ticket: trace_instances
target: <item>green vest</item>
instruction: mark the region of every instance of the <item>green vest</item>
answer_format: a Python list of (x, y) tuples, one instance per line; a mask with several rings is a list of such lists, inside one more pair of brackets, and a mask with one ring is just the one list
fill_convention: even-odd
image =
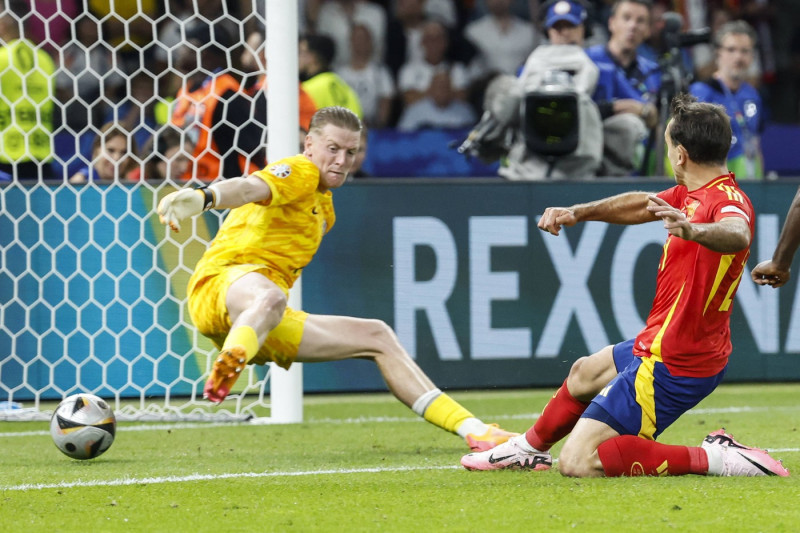
[(336, 74), (332, 72), (325, 72), (316, 75), (301, 84), (303, 90), (307, 92), (318, 109), (331, 106), (340, 106), (349, 109), (355, 113), (358, 117), (363, 119), (363, 115), (360, 101), (356, 92), (342, 79)]
[(744, 153), (728, 160), (727, 164), (730, 171), (734, 172), (738, 181), (753, 180), (760, 180), (764, 179), (763, 161), (760, 155), (750, 160)]
[(0, 162), (6, 163), (17, 162), (46, 162), (52, 158), (53, 102), (55, 64), (48, 53), (42, 50), (38, 50), (27, 40), (15, 40), (0, 48)]

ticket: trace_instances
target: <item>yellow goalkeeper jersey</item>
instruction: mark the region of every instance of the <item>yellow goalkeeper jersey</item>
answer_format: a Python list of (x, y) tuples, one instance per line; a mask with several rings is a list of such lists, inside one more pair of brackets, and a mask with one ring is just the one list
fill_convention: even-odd
[(231, 210), (209, 248), (200, 260), (190, 282), (190, 294), (194, 285), (205, 278), (216, 275), (228, 267), (236, 265), (252, 266), (254, 270), (266, 269), (271, 280), (286, 289), (290, 288), (317, 251), (323, 236), (334, 226), (335, 218), (331, 191), (318, 192), (319, 172), (316, 166), (302, 154), (278, 161), (253, 174), (266, 181), (272, 192), (272, 198), (266, 202), (251, 203)]

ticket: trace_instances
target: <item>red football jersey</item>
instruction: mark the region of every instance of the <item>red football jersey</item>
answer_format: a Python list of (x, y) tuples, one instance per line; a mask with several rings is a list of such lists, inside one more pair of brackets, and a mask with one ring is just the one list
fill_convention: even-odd
[[(641, 357), (655, 356), (661, 359), (674, 376), (707, 377), (719, 373), (726, 364), (731, 351), (729, 322), (734, 296), (745, 270), (750, 247), (733, 254), (726, 254), (715, 252), (697, 243), (669, 235), (665, 243), (659, 265), (655, 298), (645, 327), (638, 335), (634, 344), (634, 354)], [(717, 178), (697, 190), (689, 191), (685, 186), (679, 185), (658, 194), (660, 198), (682, 211), (692, 223), (713, 223), (727, 217), (737, 217), (745, 220), (754, 236), (755, 219), (753, 207), (749, 199), (739, 187), (732, 173)]]

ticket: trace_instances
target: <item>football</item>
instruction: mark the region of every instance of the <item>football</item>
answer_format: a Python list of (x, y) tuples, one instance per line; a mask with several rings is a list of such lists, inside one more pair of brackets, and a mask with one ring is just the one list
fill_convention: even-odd
[(116, 419), (113, 411), (109, 404), (99, 397), (91, 394), (75, 394), (64, 399), (55, 410), (51, 419), (50, 432), (56, 446), (61, 452), (74, 459), (84, 460), (94, 458), (104, 453), (111, 445), (115, 439)]

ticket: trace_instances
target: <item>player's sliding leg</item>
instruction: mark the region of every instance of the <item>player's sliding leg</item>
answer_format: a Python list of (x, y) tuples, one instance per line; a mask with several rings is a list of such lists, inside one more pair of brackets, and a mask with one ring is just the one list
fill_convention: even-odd
[(704, 440), (700, 447), (707, 452), (709, 467), (707, 475), (734, 476), (751, 476), (774, 475), (785, 477), (789, 477), (789, 470), (782, 466), (782, 461), (773, 459), (766, 450), (745, 446), (738, 442), (723, 428), (708, 435)]
[(248, 363), (253, 359), (269, 333), (280, 322), (286, 307), (286, 296), (276, 284), (260, 274), (253, 272), (240, 277), (229, 286), (226, 296), (226, 304), (232, 325), (218, 356), (212, 367), (210, 376), (204, 386), (204, 397), (218, 403), (224, 400)]
[(775, 460), (764, 450), (743, 445), (737, 442), (722, 429), (708, 435), (700, 447), (694, 447), (662, 444), (635, 436), (627, 435), (616, 437), (601, 444), (597, 450), (605, 475), (610, 477), (650, 475), (654, 476), (695, 474), (700, 475), (734, 476), (789, 476), (789, 472), (779, 460)]
[(487, 425), (449, 396), (437, 388), (402, 347), (394, 332), (383, 321), (337, 316), (309, 315), (306, 320), (296, 362), (314, 362), (340, 360), (354, 358), (372, 359), (376, 364), (391, 392), (402, 402), (426, 420), (439, 427), (460, 435), (472, 449), (487, 449), (503, 442), (518, 434), (505, 431), (495, 425)]
[[(579, 392), (581, 386), (591, 382), (590, 375), (599, 375), (597, 383), (601, 383), (608, 374), (602, 372), (603, 365), (575, 365), (566, 383), (572, 398), (561, 398), (561, 403), (551, 403), (541, 416), (550, 420), (535, 435), (541, 447), (547, 449), (576, 416), (580, 416), (563, 447), (559, 459), (559, 470), (563, 475), (575, 477), (650, 475), (789, 475), (787, 471), (764, 451), (742, 445), (721, 430), (708, 436), (702, 447), (691, 447), (660, 444), (655, 441), (659, 434), (716, 388), (724, 373), (708, 377), (693, 378), (672, 375), (664, 364), (656, 357), (644, 359), (632, 357), (632, 343), (628, 341), (615, 346), (611, 352), (615, 368), (622, 369), (592, 400), (581, 416), (575, 413), (581, 409), (578, 403), (586, 389)], [(461, 462), (469, 470), (485, 470), (501, 468), (520, 468), (541, 469), (546, 462), (545, 450), (533, 447), (526, 435), (525, 441), (518, 437), (488, 452), (466, 455)], [(605, 350), (589, 358), (588, 363), (608, 360), (609, 351)], [(553, 405), (561, 406), (560, 415), (552, 410)], [(560, 398), (563, 389), (554, 398), (554, 402)]]
[(547, 451), (554, 445), (570, 433), (589, 403), (576, 399), (570, 392), (567, 379), (555, 393), (546, 405), (537, 421), (525, 434), (526, 442), (539, 451)]
[(463, 457), (461, 462), (464, 467), (471, 470), (492, 470), (500, 468), (525, 468), (537, 470), (548, 469), (552, 461), (549, 452), (550, 448), (570, 433), (589, 404), (589, 400), (602, 390), (616, 374), (612, 345), (588, 357), (581, 358), (573, 364), (568, 377), (552, 397), (535, 424), (523, 435), (510, 440), (501, 448), (484, 453), (474, 453)]
[(599, 393), (617, 374), (614, 358), (613, 346), (608, 346), (588, 357), (580, 358), (572, 365), (568, 377), (546, 405), (537, 421), (525, 434), (527, 444), (540, 451), (547, 451), (570, 433), (588, 406), (591, 399)]

